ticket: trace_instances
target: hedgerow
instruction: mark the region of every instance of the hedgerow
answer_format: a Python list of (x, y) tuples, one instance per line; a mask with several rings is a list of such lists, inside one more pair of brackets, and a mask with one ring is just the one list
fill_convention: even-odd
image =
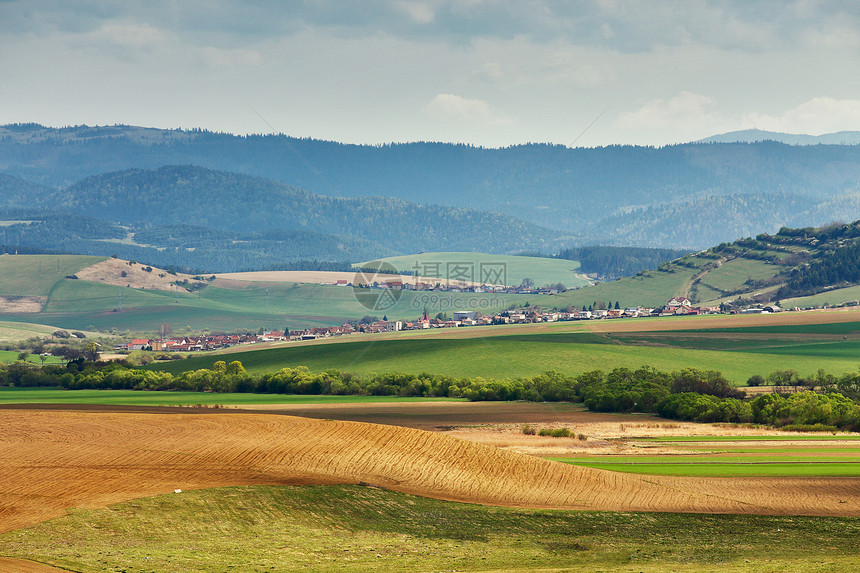
[[(688, 368), (673, 372), (662, 372), (646, 365), (638, 369), (617, 368), (606, 373), (597, 369), (573, 377), (552, 370), (533, 377), (506, 379), (467, 378), (425, 373), (387, 373), (362, 376), (334, 369), (314, 374), (306, 367), (283, 368), (269, 373), (248, 373), (239, 361), (216, 361), (211, 368), (186, 371), (174, 376), (166, 372), (140, 369), (124, 363), (86, 362), (79, 358), (64, 365), (38, 365), (20, 362), (0, 366), (0, 386), (59, 386), (70, 389), (118, 389), (148, 391), (181, 391), (324, 395), (350, 395), (463, 398), (473, 401), (505, 400), (582, 402), (589, 410), (601, 412), (636, 412), (656, 414), (666, 418), (699, 422), (757, 423), (778, 427), (836, 428), (860, 431), (860, 373), (847, 373), (839, 377), (821, 371), (806, 380), (793, 371), (772, 372), (767, 378), (780, 391), (744, 400), (744, 392), (734, 387), (718, 372)], [(816, 390), (798, 390), (805, 386)]]

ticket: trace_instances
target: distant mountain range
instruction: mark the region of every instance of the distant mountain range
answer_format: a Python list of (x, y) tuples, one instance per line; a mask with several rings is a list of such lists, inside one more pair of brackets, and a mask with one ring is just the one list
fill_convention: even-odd
[(860, 131), (844, 131), (816, 136), (801, 134), (791, 134), (758, 130), (759, 129), (749, 129), (747, 130), (735, 131), (709, 137), (698, 141), (698, 143), (749, 143), (771, 141), (792, 145), (860, 145)]
[[(503, 253), (534, 249), (547, 253), (568, 247), (598, 244), (700, 249), (753, 234), (860, 218), (860, 145), (791, 145), (770, 140), (751, 143), (693, 143), (660, 148), (620, 146), (590, 149), (538, 144), (492, 149), (437, 143), (416, 143), (364, 146), (274, 135), (241, 136), (197, 130), (166, 130), (127, 126), (48, 128), (33, 123), (0, 126), (0, 182), (1, 204), (10, 207), (34, 206), (29, 196), (51, 197), (37, 204), (42, 209), (63, 209), (133, 226), (191, 225), (240, 234), (287, 230), (341, 237), (342, 249), (329, 251), (325, 261), (352, 254), (353, 247), (381, 253), (360, 260), (397, 252), (467, 250)], [(187, 179), (180, 170), (202, 168)]]

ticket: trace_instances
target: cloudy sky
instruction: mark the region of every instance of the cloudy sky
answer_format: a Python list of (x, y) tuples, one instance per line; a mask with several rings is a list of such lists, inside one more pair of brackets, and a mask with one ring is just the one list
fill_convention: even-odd
[(535, 141), (581, 146), (624, 144), (666, 145), (744, 128), (815, 134), (860, 129), (860, 3), (856, 0), (567, 0), (279, 0), (78, 0), (0, 0), (0, 123), (36, 122), (51, 126), (128, 124), (166, 128), (201, 128), (236, 133), (282, 132), (289, 135), (361, 143), (404, 141), (448, 141), (495, 147)]

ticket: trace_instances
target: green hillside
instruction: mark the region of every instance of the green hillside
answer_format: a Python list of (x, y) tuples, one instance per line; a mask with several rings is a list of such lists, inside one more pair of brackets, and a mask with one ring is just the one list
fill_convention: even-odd
[(557, 307), (562, 300), (573, 306), (588, 306), (597, 301), (620, 301), (621, 305), (660, 306), (673, 296), (684, 296), (700, 306), (717, 306), (722, 302), (740, 308), (783, 300), (786, 306), (832, 306), (858, 301), (858, 291), (853, 287), (860, 283), (860, 221), (849, 224), (833, 224), (819, 228), (790, 229), (784, 227), (774, 235), (763, 234), (720, 245), (661, 265), (655, 270), (639, 272), (636, 276), (560, 294), (555, 301)]
[[(244, 289), (222, 288), (211, 285), (192, 293), (122, 287), (91, 281), (65, 279), (61, 272), (59, 279), (51, 274), (37, 290), (48, 295), (42, 311), (37, 313), (0, 312), (0, 320), (40, 323), (81, 330), (123, 330), (156, 332), (161, 324), (170, 323), (175, 330), (186, 328), (197, 331), (255, 331), (261, 327), (268, 329), (301, 329), (306, 327), (339, 325), (369, 315), (379, 319), (385, 316), (392, 320), (414, 320), (426, 310), (433, 314), (444, 312), (450, 315), (457, 310), (477, 310), (488, 315), (535, 299), (535, 295), (502, 295), (475, 293), (432, 293), (402, 291), (396, 305), (388, 309), (375, 311), (362, 305), (351, 288), (299, 283), (250, 283)], [(6, 293), (19, 296), (31, 274), (38, 279), (39, 256), (33, 255), (27, 263), (4, 267), (18, 270), (16, 274), (2, 272)], [(89, 257), (67, 258), (66, 271), (76, 270), (103, 259)], [(57, 256), (43, 255), (41, 265), (56, 264)]]
[[(764, 234), (721, 245), (662, 264), (657, 268), (615, 281), (574, 288), (585, 282), (576, 276), (577, 262), (558, 259), (493, 255), (463, 252), (429, 253), (389, 259), (398, 269), (427, 271), (436, 268), (444, 272), (456, 265), (481, 279), (481, 263), (503, 271), (507, 283), (518, 283), (529, 277), (536, 286), (561, 282), (569, 289), (554, 295), (531, 295), (409, 291), (397, 291), (396, 304), (376, 310), (361, 297), (374, 292), (348, 288), (294, 283), (254, 283), (238, 290), (210, 284), (195, 293), (135, 289), (64, 278), (103, 258), (61, 255), (0, 255), (0, 297), (45, 297), (42, 312), (22, 312), (9, 305), (0, 310), (0, 320), (47, 324), (83, 330), (157, 330), (162, 323), (193, 330), (234, 331), (289, 327), (293, 329), (322, 325), (336, 325), (368, 316), (410, 321), (427, 311), (431, 315), (469, 309), (490, 315), (512, 308), (527, 306), (562, 310), (605, 305), (661, 307), (673, 296), (686, 296), (696, 305), (739, 309), (783, 300), (783, 307), (830, 306), (856, 303), (860, 297), (860, 223), (802, 229), (783, 228), (775, 235)], [(122, 296), (122, 311), (117, 313)]]
[(36, 337), (43, 338), (49, 337), (57, 328), (54, 326), (22, 322), (6, 322), (4, 321), (0, 323), (0, 342), (5, 342), (18, 341)]
[[(585, 332), (581, 326), (560, 323), (552, 326), (549, 332), (524, 327), (471, 329), (469, 337), (444, 338), (405, 333), (392, 338), (363, 338), (356, 336), (333, 343), (317, 343), (229, 353), (223, 356), (197, 356), (182, 361), (159, 364), (151, 367), (173, 373), (211, 367), (214, 361), (228, 356), (230, 360), (239, 360), (251, 372), (271, 372), (284, 367), (307, 366), (316, 373), (331, 368), (362, 374), (394, 372), (420, 373), (425, 372), (455, 376), (494, 378), (510, 378), (534, 376), (549, 370), (575, 375), (586, 371), (622, 367), (635, 369), (647, 364), (665, 372), (693, 366), (697, 368), (721, 371), (731, 381), (741, 385), (753, 374), (766, 375), (775, 370), (794, 369), (804, 375), (814, 374), (819, 368), (838, 374), (856, 369), (860, 343), (856, 339), (860, 323), (833, 325), (812, 325), (809, 329), (827, 337), (812, 344), (796, 337), (808, 327), (778, 328), (764, 331), (770, 336), (744, 337), (757, 329), (735, 329), (729, 339), (700, 331), (658, 331), (630, 334), (602, 334)], [(697, 321), (687, 319), (692, 330)], [(843, 340), (844, 332), (850, 333), (851, 339)]]
[(0, 259), (0, 295), (31, 296), (47, 296), (57, 284), (62, 282), (67, 275), (73, 275), (82, 269), (105, 259), (105, 257), (82, 256), (76, 255), (23, 255), (1, 254)]
[[(579, 265), (577, 261), (539, 257), (498, 255), (473, 252), (437, 252), (391, 257), (352, 265), (361, 268), (378, 268), (380, 264), (387, 263), (399, 271), (413, 272), (421, 276), (453, 280), (461, 279), (480, 283), (514, 285), (520, 285), (528, 277), (536, 287), (560, 283), (569, 288), (579, 288), (590, 283), (578, 274)], [(492, 280), (499, 276), (504, 280)]]

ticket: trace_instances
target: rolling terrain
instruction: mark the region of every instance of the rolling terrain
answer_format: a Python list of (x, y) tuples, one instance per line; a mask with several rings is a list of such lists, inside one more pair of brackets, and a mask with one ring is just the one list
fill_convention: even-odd
[(790, 368), (808, 376), (821, 368), (836, 375), (856, 370), (860, 324), (858, 310), (783, 314), (618, 320), (446, 329), (365, 336), (358, 335), (299, 343), (289, 343), (262, 349), (233, 348), (224, 354), (192, 356), (185, 360), (154, 364), (149, 367), (174, 373), (210, 367), (218, 359), (240, 360), (249, 372), (272, 372), (285, 367), (306, 366), (316, 373), (331, 368), (361, 374), (400, 372), (417, 374), (428, 372), (458, 377), (511, 378), (535, 376), (551, 369), (571, 376), (592, 370), (606, 370), (618, 367), (635, 369), (647, 364), (665, 372), (690, 367), (720, 371), (735, 384), (744, 384), (750, 376)]

